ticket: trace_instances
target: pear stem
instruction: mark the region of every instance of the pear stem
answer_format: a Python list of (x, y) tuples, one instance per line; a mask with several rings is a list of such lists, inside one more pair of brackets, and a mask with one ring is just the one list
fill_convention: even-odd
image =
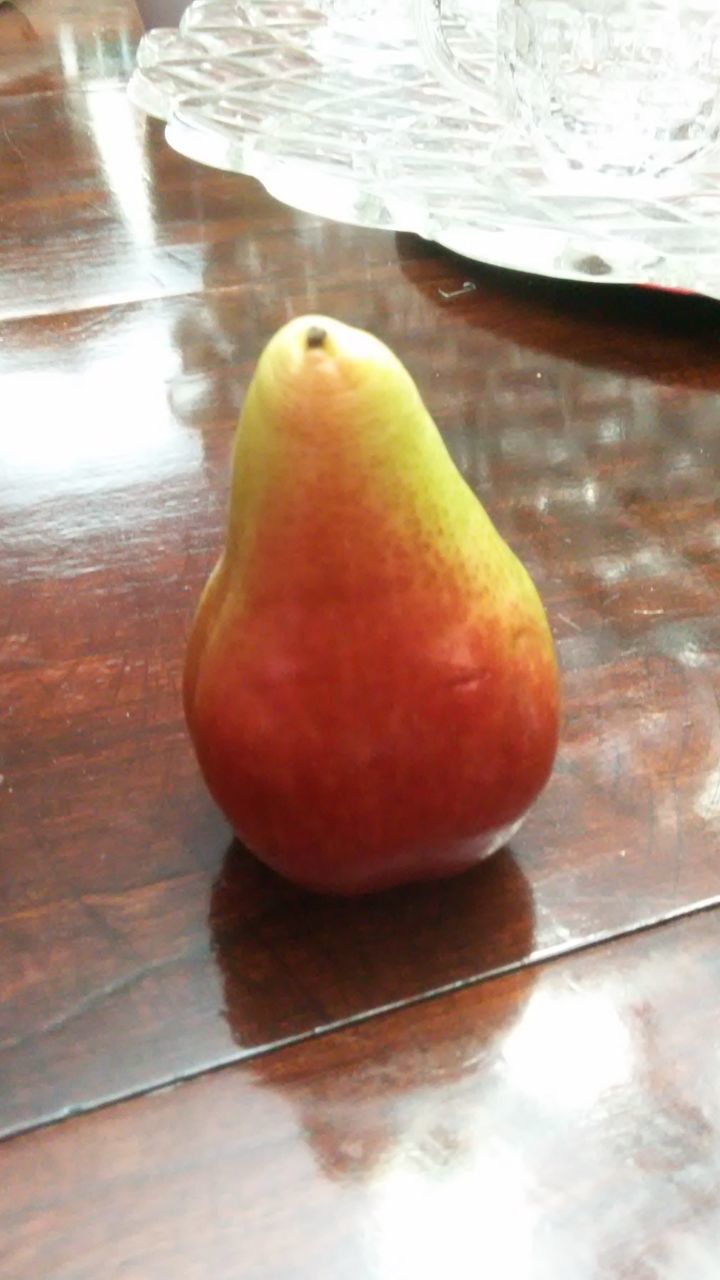
[(308, 349), (319, 348), (323, 348), (328, 333), (322, 328), (318, 326), (313, 326), (308, 329), (306, 336), (306, 345)]

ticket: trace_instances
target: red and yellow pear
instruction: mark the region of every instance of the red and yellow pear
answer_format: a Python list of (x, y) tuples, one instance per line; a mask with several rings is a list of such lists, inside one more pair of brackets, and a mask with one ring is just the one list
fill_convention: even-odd
[(500, 847), (515, 831), (551, 773), (558, 737), (558, 677), (553, 644), (542, 603), (529, 576), (458, 472), (407, 371), (387, 347), (371, 335), (322, 316), (296, 318), (277, 333), (263, 352), (246, 398), (235, 441), (227, 542), (199, 603), (186, 654), (184, 697), (187, 720), (201, 769), (210, 791), (247, 847), (278, 872), (307, 887), (348, 895), (460, 872)]

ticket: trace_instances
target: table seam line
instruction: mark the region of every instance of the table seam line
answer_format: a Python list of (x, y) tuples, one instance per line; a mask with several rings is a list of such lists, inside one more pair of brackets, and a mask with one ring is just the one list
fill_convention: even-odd
[(715, 896), (683, 909), (636, 924), (616, 932), (591, 935), (576, 945), (560, 944), (523, 960), (508, 963), (474, 976), (455, 980), (425, 992), (338, 1019), (325, 1025), (287, 1036), (270, 1044), (249, 1049), (181, 1073), (167, 1080), (119, 1093), (86, 1107), (76, 1106), (0, 1135), (0, 1145), (108, 1109), (173, 1089), (230, 1068), (306, 1043), (361, 1026), (379, 1018), (401, 1013), (444, 996), (451, 996), (481, 985), (509, 977), (531, 968), (539, 968), (617, 942), (623, 941), (716, 911), (720, 912), (720, 897)]

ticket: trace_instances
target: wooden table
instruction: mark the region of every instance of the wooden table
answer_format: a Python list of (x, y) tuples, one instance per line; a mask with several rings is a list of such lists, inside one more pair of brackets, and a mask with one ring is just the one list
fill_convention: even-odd
[[(720, 385), (719, 308), (705, 301), (515, 276), (461, 261), (411, 236), (366, 232), (299, 215), (275, 203), (254, 183), (182, 160), (125, 99), (140, 23), (130, 0), (0, 7), (0, 396), (0, 825), (0, 1277), (4, 1280), (569, 1280), (717, 1280), (720, 1239)], [(259, 348), (286, 317), (313, 309), (366, 326), (389, 342), (416, 376), (460, 466), (535, 577), (548, 606), (563, 669), (564, 739), (552, 783), (510, 849), (462, 879), (350, 903), (308, 896), (277, 880), (236, 845), (202, 785), (182, 722), (178, 689), (188, 619), (223, 536), (231, 434)]]

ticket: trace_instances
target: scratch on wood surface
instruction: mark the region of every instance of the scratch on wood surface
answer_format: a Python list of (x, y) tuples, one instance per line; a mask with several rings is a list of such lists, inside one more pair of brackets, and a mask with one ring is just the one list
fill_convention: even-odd
[(477, 287), (475, 283), (471, 281), (465, 281), (459, 289), (448, 291), (438, 287), (438, 292), (441, 297), (446, 300), (450, 300), (467, 293), (475, 291)]
[(26, 161), (22, 151), (20, 148), (10, 135), (7, 125), (3, 123), (0, 126), (0, 130), (9, 148), (19, 159), (24, 166)]
[(574, 630), (579, 632), (583, 629), (575, 622), (562, 613), (557, 613), (556, 617), (561, 621)]

